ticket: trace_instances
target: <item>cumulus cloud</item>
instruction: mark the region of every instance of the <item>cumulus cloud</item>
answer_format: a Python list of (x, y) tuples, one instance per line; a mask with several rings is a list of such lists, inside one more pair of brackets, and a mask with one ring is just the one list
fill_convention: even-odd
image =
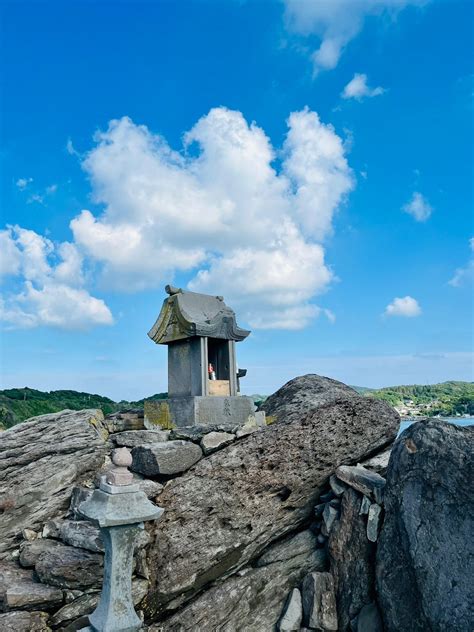
[(393, 19), (401, 10), (410, 5), (419, 6), (426, 4), (429, 0), (336, 0), (326, 1), (284, 0), (286, 9), (285, 13), (287, 25), (290, 30), (305, 37), (317, 37), (319, 41), (319, 47), (311, 53), (311, 58), (315, 75), (322, 70), (329, 70), (336, 67), (347, 44), (358, 35), (362, 28), (365, 20), (369, 16), (389, 16)]
[(454, 287), (460, 287), (467, 283), (474, 281), (474, 237), (469, 239), (469, 246), (472, 254), (469, 260), (466, 265), (457, 269), (456, 270), (453, 277), (448, 283)]
[(30, 230), (16, 226), (0, 231), (1, 263), (0, 269), (5, 276), (22, 277), (22, 286), (20, 290), (4, 296), (0, 299), (0, 319), (13, 328), (28, 328), (43, 325), (55, 326), (67, 329), (81, 329), (100, 324), (112, 324), (113, 320), (111, 312), (103, 300), (93, 297), (83, 288), (82, 257), (74, 244), (65, 242), (56, 247), (52, 241)]
[(418, 192), (414, 192), (411, 198), (402, 208), (403, 211), (411, 215), (416, 221), (420, 222), (424, 222), (432, 215), (433, 209), (426, 198), (422, 194)]
[(342, 98), (346, 99), (350, 99), (352, 98), (360, 101), (366, 98), (370, 98), (381, 95), (385, 92), (385, 89), (379, 86), (375, 88), (370, 88), (367, 83), (367, 75), (365, 74), (355, 73), (351, 81), (345, 86), (343, 91), (341, 94)]
[(409, 296), (405, 296), (404, 298), (396, 298), (386, 307), (385, 311), (385, 315), (388, 316), (415, 317), (420, 315), (422, 311), (416, 299)]
[(177, 271), (192, 273), (189, 289), (223, 294), (243, 311), (248, 322), (255, 327), (301, 327), (322, 311), (312, 303), (313, 297), (325, 291), (334, 276), (325, 262), (321, 241), (331, 232), (333, 216), (354, 185), (352, 173), (345, 156), (344, 144), (331, 126), (323, 124), (316, 113), (306, 109), (291, 114), (288, 120), (288, 132), (282, 147), (276, 150), (262, 129), (254, 123), (248, 124), (241, 113), (221, 107), (213, 109), (183, 136), (183, 147), (178, 151), (171, 148), (164, 138), (127, 118), (111, 121), (107, 130), (96, 135), (96, 145), (85, 157), (82, 164), (92, 183), (94, 200), (106, 207), (99, 217), (84, 209), (71, 223), (76, 246), (102, 266), (102, 283), (115, 289), (133, 291), (159, 286)]

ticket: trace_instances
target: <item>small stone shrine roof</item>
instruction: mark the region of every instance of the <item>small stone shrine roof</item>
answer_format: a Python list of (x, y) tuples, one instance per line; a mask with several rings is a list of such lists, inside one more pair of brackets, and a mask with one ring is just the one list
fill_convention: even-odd
[(168, 344), (178, 340), (197, 336), (217, 338), (238, 341), (243, 341), (251, 332), (241, 328), (237, 324), (234, 311), (225, 304), (222, 296), (214, 296), (186, 291), (167, 285), (165, 289), (170, 296), (164, 302), (158, 318), (147, 335), (157, 344)]

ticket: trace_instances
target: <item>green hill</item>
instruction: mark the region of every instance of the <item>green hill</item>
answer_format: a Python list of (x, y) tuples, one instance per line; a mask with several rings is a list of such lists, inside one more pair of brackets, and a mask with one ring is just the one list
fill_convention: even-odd
[[(28, 388), (20, 388), (16, 389), (9, 389), (0, 391), (0, 427), (7, 428), (33, 416), (56, 412), (66, 409), (78, 410), (86, 408), (100, 408), (105, 415), (120, 409), (143, 407), (144, 399), (133, 402), (124, 401), (116, 402), (108, 398), (99, 395), (69, 390), (62, 390), (46, 392)], [(158, 393), (147, 399), (162, 399), (167, 397), (167, 393)]]
[(474, 382), (449, 381), (443, 383), (431, 385), (405, 385), (365, 391), (363, 395), (385, 400), (393, 406), (411, 408), (415, 412), (429, 416), (441, 415), (443, 416), (474, 415)]
[[(69, 409), (78, 410), (86, 408), (101, 408), (105, 415), (112, 412), (129, 408), (143, 408), (144, 399), (130, 402), (125, 400), (118, 402), (99, 395), (69, 390), (62, 390), (46, 392), (28, 388), (19, 388), (0, 391), (0, 429), (10, 427), (33, 416)], [(433, 385), (412, 385), (389, 387), (378, 389), (370, 389), (363, 387), (352, 387), (365, 396), (375, 397), (386, 401), (397, 408), (406, 407), (414, 414), (451, 416), (468, 414), (474, 416), (474, 383), (470, 382), (451, 381)], [(251, 395), (258, 405), (265, 400), (266, 395)], [(167, 393), (158, 393), (146, 399), (163, 399), (167, 397)]]

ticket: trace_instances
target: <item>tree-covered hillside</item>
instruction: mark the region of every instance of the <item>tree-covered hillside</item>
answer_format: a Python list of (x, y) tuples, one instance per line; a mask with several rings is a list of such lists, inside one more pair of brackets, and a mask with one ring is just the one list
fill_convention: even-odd
[[(46, 392), (28, 388), (0, 390), (0, 429), (10, 427), (33, 416), (69, 409), (78, 410), (86, 408), (100, 408), (106, 414), (128, 408), (142, 408), (145, 400), (115, 402), (109, 398), (98, 395), (70, 390), (62, 390)], [(474, 416), (474, 383), (449, 381), (441, 384), (429, 385), (413, 385), (390, 387), (373, 390), (361, 387), (353, 387), (365, 396), (374, 397), (385, 400), (398, 409), (403, 416), (422, 415), (432, 416), (436, 415), (451, 416), (468, 414)], [(167, 393), (158, 393), (146, 399), (163, 399), (167, 397)], [(253, 399), (258, 404), (265, 400), (265, 395), (253, 395)]]
[(390, 387), (374, 390), (366, 391), (364, 395), (384, 400), (398, 408), (406, 409), (407, 413), (421, 414), (429, 416), (443, 415), (441, 416), (474, 415), (474, 382), (449, 381), (443, 383), (431, 385), (410, 385)]
[[(127, 408), (142, 408), (144, 400), (132, 402), (125, 401), (115, 402), (109, 398), (98, 395), (70, 390), (62, 390), (46, 392), (28, 388), (0, 390), (0, 427), (8, 428), (24, 420), (34, 416), (60, 411), (66, 409), (78, 410), (88, 408), (100, 408), (105, 415), (115, 411)], [(162, 399), (167, 397), (167, 393), (159, 393), (147, 399)]]

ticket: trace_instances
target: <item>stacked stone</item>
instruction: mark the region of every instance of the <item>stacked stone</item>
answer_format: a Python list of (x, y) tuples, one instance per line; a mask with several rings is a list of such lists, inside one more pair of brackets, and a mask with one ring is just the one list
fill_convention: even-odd
[[(109, 454), (114, 447), (127, 447), (132, 451), (134, 481), (150, 500), (157, 502), (166, 482), (188, 470), (201, 459), (248, 435), (263, 430), (262, 416), (257, 415), (242, 427), (214, 426), (183, 428), (171, 431), (145, 427), (143, 411), (123, 411), (104, 418), (100, 410), (88, 411), (66, 411), (37, 418), (37, 424), (54, 435), (59, 424), (70, 429), (70, 442), (76, 450), (63, 443), (65, 450), (70, 450), (74, 474), (85, 474), (77, 477), (80, 485), (71, 485), (69, 480), (61, 481), (61, 471), (44, 471), (45, 480), (54, 475), (59, 481), (59, 490), (69, 497), (69, 507), (61, 512), (59, 506), (48, 506), (49, 498), (44, 498), (37, 511), (41, 518), (53, 514), (54, 518), (35, 522), (21, 530), (21, 539), (13, 544), (0, 561), (0, 629), (11, 632), (43, 632), (54, 629), (64, 632), (74, 632), (88, 625), (88, 615), (97, 607), (102, 583), (104, 556), (104, 545), (98, 528), (91, 524), (80, 511), (81, 504), (89, 499), (103, 476), (113, 467)], [(132, 593), (135, 606), (139, 606), (148, 591), (150, 575), (145, 548), (151, 539), (145, 530), (135, 548)], [(58, 459), (57, 467), (64, 467), (63, 463)], [(13, 498), (11, 504), (15, 512), (15, 503)], [(27, 430), (23, 424), (19, 429)]]
[(320, 496), (314, 510), (315, 520), (311, 527), (316, 536), (317, 547), (327, 552), (328, 563), (323, 570), (309, 573), (298, 587), (294, 588), (289, 595), (278, 624), (279, 632), (297, 632), (301, 630), (314, 630), (323, 631), (382, 632), (382, 623), (375, 600), (375, 581), (373, 569), (375, 547), (383, 514), (383, 494), (385, 478), (361, 465), (353, 466), (339, 466), (329, 480), (329, 486)]

